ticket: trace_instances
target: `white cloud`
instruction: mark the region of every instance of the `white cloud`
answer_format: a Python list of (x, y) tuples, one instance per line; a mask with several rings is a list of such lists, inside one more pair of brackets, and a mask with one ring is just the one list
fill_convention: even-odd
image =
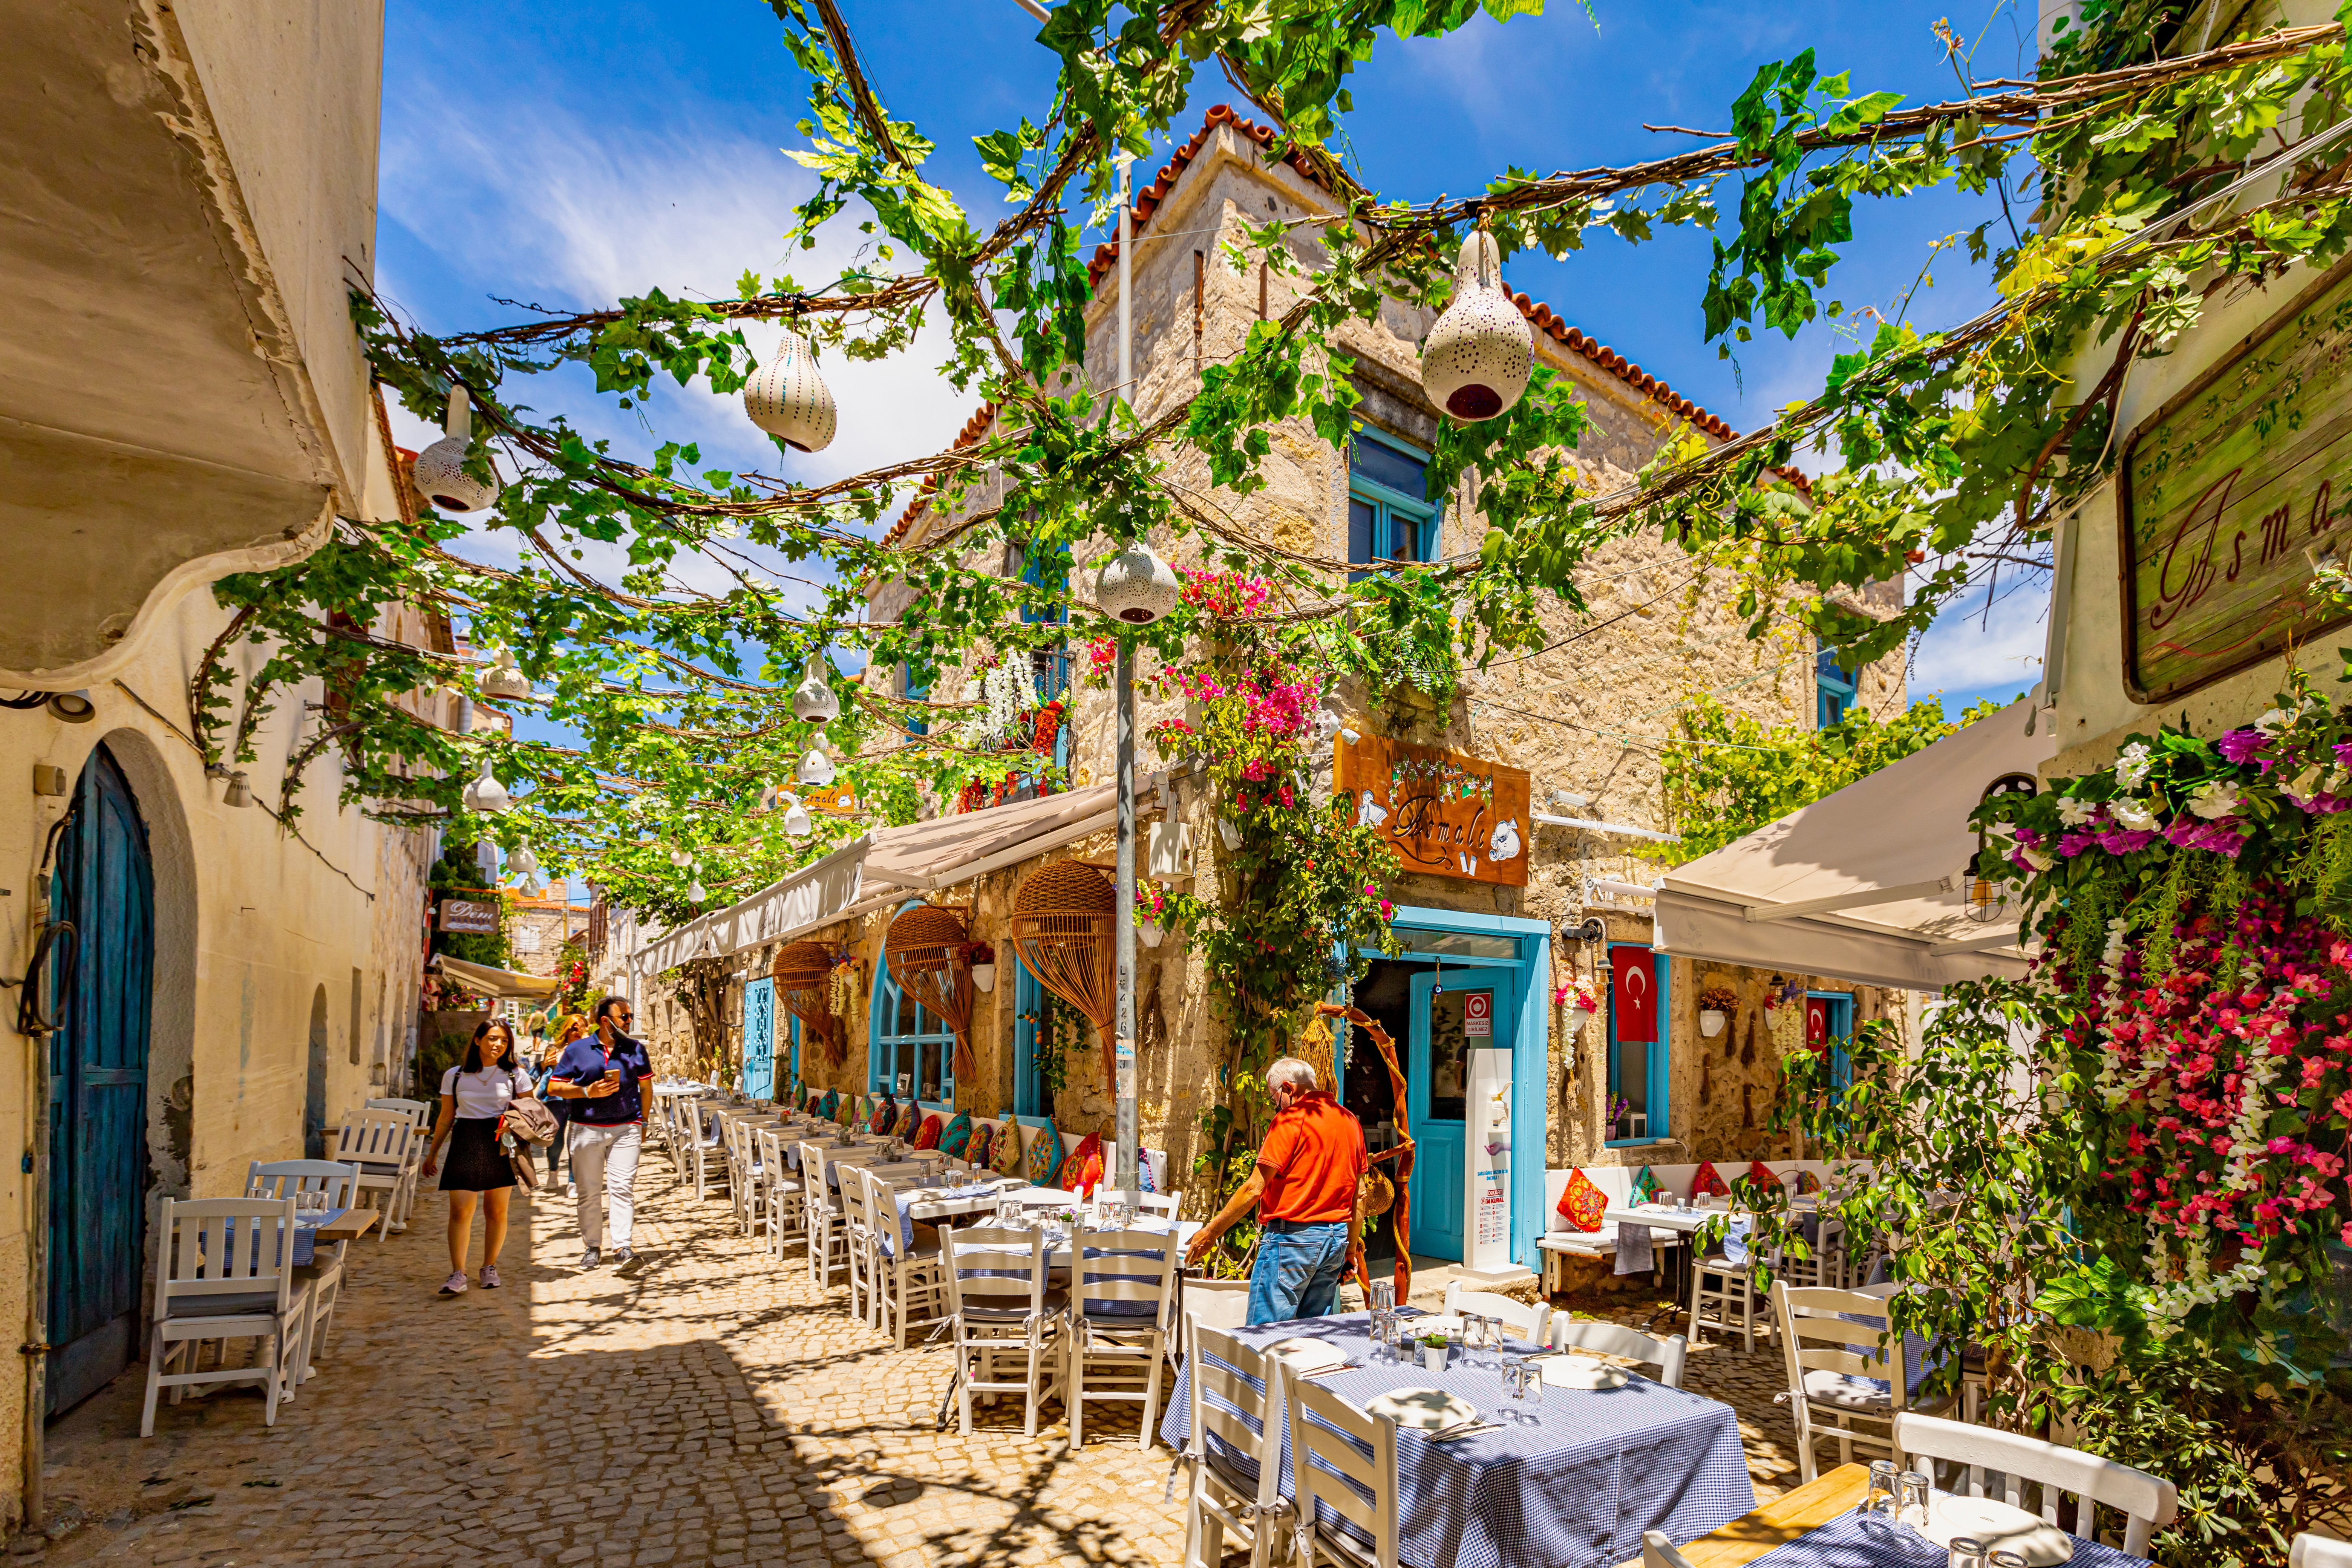
[(1975, 591), (1943, 610), (1916, 647), (1909, 686), (1916, 697), (1940, 690), (1951, 695), (2011, 695), (2028, 689), (2039, 679), (2046, 641), (2050, 585), (2046, 574), (2025, 583), (2008, 574), (1988, 615), (1984, 590)]

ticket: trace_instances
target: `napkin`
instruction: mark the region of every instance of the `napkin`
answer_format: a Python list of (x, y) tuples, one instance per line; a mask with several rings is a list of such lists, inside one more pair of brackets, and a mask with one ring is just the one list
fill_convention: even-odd
[(1622, 1387), (1632, 1381), (1633, 1375), (1621, 1367), (1588, 1357), (1565, 1354), (1552, 1354), (1531, 1358), (1548, 1388), (1603, 1391)]
[(1339, 1348), (1326, 1342), (1302, 1336), (1292, 1336), (1273, 1342), (1262, 1348), (1261, 1353), (1280, 1358), (1293, 1373), (1306, 1374), (1328, 1371), (1344, 1364), (1348, 1357)]
[(1478, 1408), (1462, 1396), (1438, 1387), (1391, 1389), (1366, 1401), (1363, 1407), (1370, 1414), (1387, 1416), (1402, 1428), (1425, 1432), (1434, 1432), (1477, 1419)]
[(2045, 1568), (2069, 1561), (2074, 1552), (2072, 1539), (2063, 1531), (2032, 1513), (1994, 1499), (1937, 1494), (1931, 1503), (1927, 1526), (1920, 1532), (1938, 1546), (1948, 1548), (1952, 1541), (1964, 1536), (1980, 1542), (1989, 1551), (2009, 1551), (2023, 1557), (2031, 1568)]

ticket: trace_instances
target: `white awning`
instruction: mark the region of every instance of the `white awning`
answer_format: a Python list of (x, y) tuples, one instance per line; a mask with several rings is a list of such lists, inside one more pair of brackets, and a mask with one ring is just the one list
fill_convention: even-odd
[(2025, 735), (2028, 703), (2021, 700), (1811, 805), (1666, 874), (1655, 900), (1655, 946), (1674, 955), (1838, 978), (1898, 989), (1927, 990), (1985, 975), (2022, 976), (2027, 966), (2013, 912), (2003, 923), (1979, 923), (1969, 916), (1964, 873), (1978, 847), (1968, 819), (1990, 784), (2006, 774), (2034, 776), (2056, 750), (2051, 725)]
[(434, 955), (430, 967), (468, 989), (497, 998), (541, 999), (555, 995), (560, 988), (558, 979), (465, 962), (446, 954)]
[(764, 944), (782, 942), (908, 897), (986, 874), (1116, 825), (1115, 789), (1101, 785), (876, 831), (861, 837), (732, 906), (679, 925), (633, 955), (627, 967), (640, 977), (655, 975), (694, 958), (723, 956)]

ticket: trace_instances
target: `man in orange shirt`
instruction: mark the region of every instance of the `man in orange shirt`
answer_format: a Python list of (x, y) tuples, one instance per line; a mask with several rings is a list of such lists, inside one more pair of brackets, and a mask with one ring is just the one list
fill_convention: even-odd
[(1186, 1262), (1195, 1265), (1253, 1204), (1257, 1206), (1262, 1233), (1249, 1300), (1248, 1322), (1253, 1325), (1328, 1314), (1346, 1267), (1357, 1212), (1359, 1185), (1368, 1165), (1360, 1124), (1317, 1086), (1315, 1068), (1303, 1059), (1283, 1058), (1268, 1068), (1265, 1082), (1278, 1110), (1250, 1177), (1190, 1244)]

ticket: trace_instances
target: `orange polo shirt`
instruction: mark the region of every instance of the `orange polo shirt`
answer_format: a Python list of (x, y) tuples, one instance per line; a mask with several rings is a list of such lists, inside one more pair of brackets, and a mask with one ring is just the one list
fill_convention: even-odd
[(1368, 1165), (1360, 1123), (1324, 1091), (1309, 1092), (1276, 1115), (1255, 1162), (1266, 1183), (1259, 1205), (1260, 1223), (1276, 1220), (1314, 1223), (1349, 1220), (1352, 1216), (1358, 1184)]

